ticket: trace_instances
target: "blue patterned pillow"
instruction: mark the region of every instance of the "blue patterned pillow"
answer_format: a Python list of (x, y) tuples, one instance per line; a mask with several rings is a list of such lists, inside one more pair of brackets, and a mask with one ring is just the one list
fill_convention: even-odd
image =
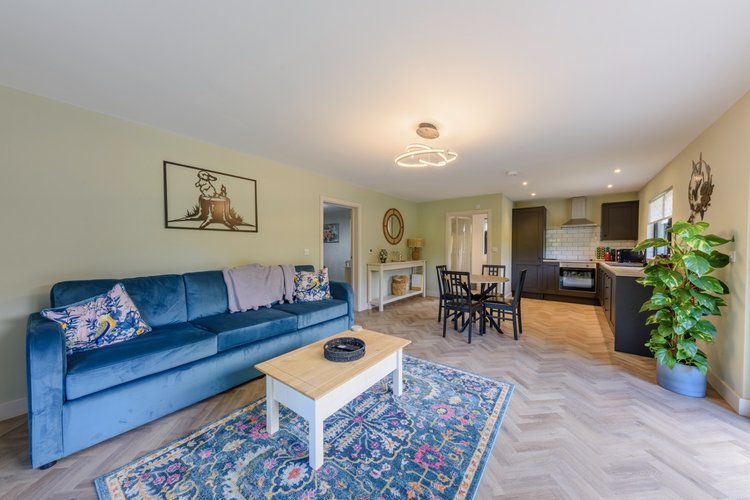
[(331, 298), (328, 274), (328, 269), (325, 267), (320, 270), (315, 272), (296, 272), (294, 279), (295, 286), (294, 297), (295, 301), (304, 302), (320, 301)]
[(93, 349), (125, 341), (152, 330), (143, 320), (137, 308), (121, 283), (117, 283), (111, 290), (106, 293), (63, 307), (45, 309), (40, 312), (42, 316), (58, 323), (65, 333), (65, 341), (67, 354)]

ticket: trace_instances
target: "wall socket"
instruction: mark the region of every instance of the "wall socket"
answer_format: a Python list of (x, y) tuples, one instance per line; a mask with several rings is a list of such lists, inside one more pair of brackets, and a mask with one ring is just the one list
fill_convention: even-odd
[(371, 248), (369, 248), (369, 253), (372, 254), (373, 253), (373, 249)]
[(310, 249), (306, 248), (303, 251), (304, 256), (309, 256), (310, 254)]

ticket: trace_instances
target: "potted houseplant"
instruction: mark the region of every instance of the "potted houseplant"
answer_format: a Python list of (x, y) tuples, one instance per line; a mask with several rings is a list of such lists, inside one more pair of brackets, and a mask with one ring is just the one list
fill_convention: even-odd
[(716, 268), (721, 268), (729, 264), (729, 256), (714, 249), (731, 241), (712, 234), (702, 234), (710, 225), (705, 222), (677, 222), (670, 229), (671, 241), (661, 238), (652, 238), (640, 242), (634, 249), (667, 248), (667, 255), (658, 255), (644, 267), (644, 277), (638, 280), (642, 285), (653, 287), (652, 297), (642, 305), (641, 311), (652, 311), (645, 324), (655, 326), (646, 345), (654, 355), (657, 363), (657, 384), (674, 392), (695, 397), (705, 397), (706, 378), (709, 362), (705, 354), (698, 346), (697, 341), (712, 342), (716, 335), (716, 327), (705, 317), (721, 315), (720, 307), (727, 305), (721, 295), (728, 294), (728, 287), (724, 282), (711, 275)]

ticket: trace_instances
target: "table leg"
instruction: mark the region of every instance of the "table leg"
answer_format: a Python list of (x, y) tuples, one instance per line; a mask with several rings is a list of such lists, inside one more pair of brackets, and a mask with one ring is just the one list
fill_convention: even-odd
[(402, 351), (400, 348), (396, 353), (397, 365), (396, 369), (392, 372), (392, 391), (395, 396), (401, 396), (403, 391), (403, 380), (402, 376), (403, 372), (402, 365)]
[(383, 308), (384, 284), (384, 274), (382, 268), (381, 268), (379, 272), (379, 312), (383, 312)]
[(272, 435), (278, 431), (279, 427), (279, 404), (275, 397), (275, 381), (272, 377), (266, 376), (266, 430), (269, 435)]
[(320, 417), (318, 411), (314, 411), (313, 416), (309, 422), (309, 465), (315, 470), (319, 469), (322, 465), (324, 461), (324, 419)]

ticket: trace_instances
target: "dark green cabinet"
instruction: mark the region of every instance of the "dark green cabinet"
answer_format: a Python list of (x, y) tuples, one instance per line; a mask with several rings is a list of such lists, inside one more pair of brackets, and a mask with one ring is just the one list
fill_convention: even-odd
[(511, 286), (514, 291), (520, 274), (523, 269), (527, 270), (526, 278), (524, 286), (524, 295), (540, 297), (544, 287), (543, 281), (542, 264), (545, 248), (546, 212), (546, 207), (537, 207), (519, 208), (513, 209), (512, 218), (512, 273)]
[(545, 262), (542, 264), (543, 282), (543, 293), (546, 295), (557, 295), (559, 291), (559, 282), (560, 278), (559, 267), (559, 262)]
[(636, 277), (630, 276), (618, 276), (613, 272), (600, 265), (599, 270), (599, 283), (601, 287), (600, 299), (605, 317), (610, 325), (614, 335), (614, 351), (647, 356), (651, 356), (650, 351), (644, 346), (650, 336), (651, 325), (645, 325), (649, 312), (640, 312), (641, 305), (650, 298), (652, 289), (639, 284)]
[(631, 201), (610, 203), (603, 203), (601, 207), (601, 231), (600, 238), (602, 241), (613, 240), (638, 240), (639, 201), (635, 200)]

